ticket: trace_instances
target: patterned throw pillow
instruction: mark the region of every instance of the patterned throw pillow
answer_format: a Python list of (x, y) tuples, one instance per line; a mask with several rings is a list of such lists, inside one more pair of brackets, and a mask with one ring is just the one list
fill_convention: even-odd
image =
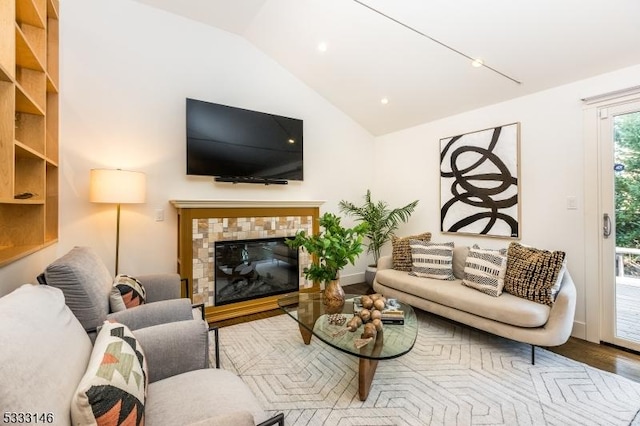
[(508, 247), (507, 266), (504, 290), (516, 296), (551, 306), (554, 301), (552, 290), (557, 281), (566, 256), (565, 252), (542, 250), (524, 246), (513, 241)]
[(110, 306), (112, 312), (117, 312), (125, 310), (129, 308), (144, 304), (146, 300), (146, 292), (141, 282), (135, 278), (127, 275), (122, 274), (115, 277), (110, 296)]
[(465, 262), (464, 273), (462, 284), (468, 287), (473, 288), (494, 297), (500, 296), (503, 290), (505, 273), (507, 264), (506, 250), (481, 249), (475, 244), (469, 251)]
[(148, 376), (146, 359), (142, 349), (129, 329), (124, 324), (105, 322), (97, 337), (85, 374), (79, 384), (71, 404), (72, 424), (115, 425), (144, 425), (144, 408), (147, 394)]
[(431, 237), (431, 233), (427, 232), (422, 234), (399, 238), (394, 236), (392, 239), (392, 251), (393, 269), (408, 272), (412, 270), (412, 259), (410, 243), (410, 239), (425, 241), (430, 241)]
[(453, 261), (453, 252), (454, 242), (442, 243), (429, 242), (411, 239), (410, 242), (412, 257), (412, 270), (409, 275), (421, 277), (445, 280), (454, 280), (452, 265)]

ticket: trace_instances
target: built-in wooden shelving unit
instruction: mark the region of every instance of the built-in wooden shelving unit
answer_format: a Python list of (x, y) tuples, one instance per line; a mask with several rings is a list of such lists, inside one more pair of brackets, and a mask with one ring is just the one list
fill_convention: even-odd
[(8, 0), (0, 3), (0, 267), (58, 241), (58, 96), (59, 32), (58, 20), (59, 0)]

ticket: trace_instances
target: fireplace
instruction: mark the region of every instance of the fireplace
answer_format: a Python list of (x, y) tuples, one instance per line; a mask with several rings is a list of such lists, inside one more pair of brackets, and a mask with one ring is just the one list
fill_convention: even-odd
[(284, 242), (286, 238), (269, 238), (263, 239), (216, 241), (214, 247), (215, 290), (214, 294), (215, 306), (224, 305), (269, 296), (298, 291), (299, 283), (298, 250), (289, 248)]

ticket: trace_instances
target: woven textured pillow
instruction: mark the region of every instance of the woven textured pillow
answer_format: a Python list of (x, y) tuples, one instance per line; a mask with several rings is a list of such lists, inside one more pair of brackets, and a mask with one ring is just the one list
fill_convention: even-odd
[(394, 236), (392, 239), (392, 251), (393, 269), (408, 272), (412, 270), (412, 260), (410, 242), (411, 239), (425, 241), (430, 241), (431, 237), (431, 233), (428, 232), (417, 235), (399, 238)]
[(454, 280), (453, 270), (452, 266), (453, 262), (453, 252), (454, 242), (441, 243), (421, 241), (411, 239), (410, 244), (412, 255), (412, 270), (410, 274), (418, 277), (431, 278), (445, 280)]
[(117, 312), (125, 310), (129, 308), (144, 304), (146, 300), (146, 292), (141, 282), (135, 278), (127, 275), (122, 274), (115, 277), (109, 298), (110, 307), (112, 312)]
[(506, 250), (500, 250), (482, 249), (475, 245), (469, 250), (465, 263), (464, 274), (462, 284), (468, 287), (473, 288), (494, 297), (500, 296), (503, 290), (505, 273), (507, 264)]
[(72, 424), (115, 425), (143, 425), (148, 379), (146, 359), (142, 349), (129, 329), (124, 324), (105, 322), (98, 335), (85, 373), (78, 386), (71, 404)]
[(516, 296), (551, 306), (554, 301), (552, 289), (558, 281), (558, 277), (566, 256), (565, 252), (543, 250), (524, 246), (513, 241), (508, 247), (507, 266), (504, 290)]

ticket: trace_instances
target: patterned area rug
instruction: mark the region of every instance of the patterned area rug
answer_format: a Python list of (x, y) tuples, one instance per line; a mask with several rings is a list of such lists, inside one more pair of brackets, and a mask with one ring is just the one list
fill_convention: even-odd
[(235, 372), (246, 382), (268, 411), (285, 413), (287, 425), (617, 425), (640, 424), (640, 383), (590, 367), (540, 348), (536, 348), (536, 365), (530, 363), (530, 346), (505, 339), (449, 322), (421, 311), (417, 312), (420, 327), (416, 344), (411, 352), (399, 358), (380, 362), (367, 401), (358, 400), (358, 360), (314, 339), (309, 346), (303, 344), (296, 321), (284, 315), (220, 329), (221, 367)]

